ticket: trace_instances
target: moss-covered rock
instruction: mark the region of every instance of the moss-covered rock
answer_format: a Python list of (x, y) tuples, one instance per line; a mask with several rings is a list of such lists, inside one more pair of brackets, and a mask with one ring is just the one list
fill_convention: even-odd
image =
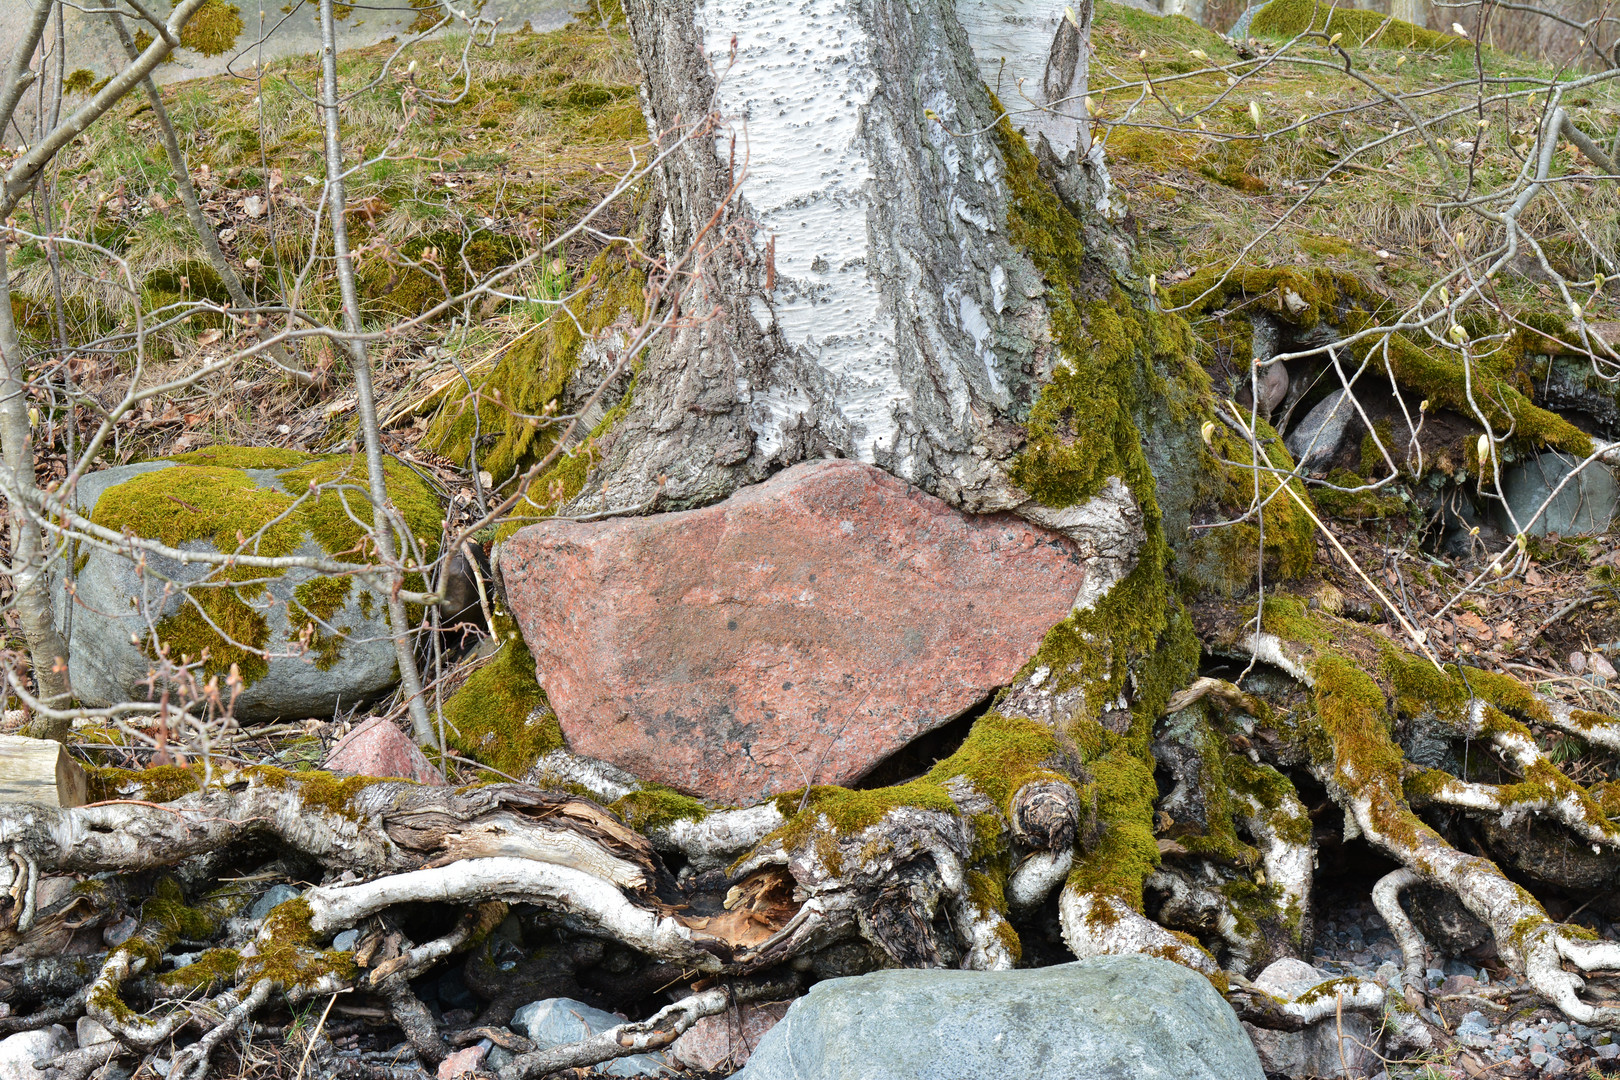
[[(71, 651), (70, 676), (81, 702), (98, 705), (148, 698), (153, 663), (165, 649), (171, 661), (200, 662), (203, 677), (223, 676), (234, 667), (244, 684), (236, 714), (243, 719), (330, 715), (335, 707), (356, 705), (390, 688), (398, 676), (384, 611), (371, 586), (358, 578), (323, 576), (305, 568), (268, 569), (189, 562), (149, 553), (142, 560), (82, 543), (56, 580), (57, 608)], [(370, 514), (364, 458), (346, 455), (316, 456), (280, 449), (218, 447), (92, 474), (80, 482), (76, 501), (102, 527), (185, 551), (334, 558), (353, 563), (367, 562)], [(416, 556), (424, 562), (437, 558), (442, 512), (436, 493), (409, 468), (390, 462), (387, 467), (390, 496), (415, 537)]]

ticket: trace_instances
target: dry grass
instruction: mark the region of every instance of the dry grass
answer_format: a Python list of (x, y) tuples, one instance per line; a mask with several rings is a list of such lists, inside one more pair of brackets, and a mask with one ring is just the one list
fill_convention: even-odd
[[(1348, 271), (1399, 301), (1412, 299), (1457, 261), (1455, 226), (1439, 231), (1435, 209), (1443, 191), (1442, 168), (1398, 108), (1345, 74), (1320, 40), (1301, 42), (1290, 54), (1310, 63), (1275, 63), (1229, 87), (1224, 72), (1188, 77), (1189, 72), (1242, 60), (1225, 40), (1183, 18), (1163, 19), (1104, 2), (1098, 6), (1093, 84), (1117, 182), (1127, 195), (1138, 228), (1144, 269), (1170, 281), (1212, 265), (1229, 265), (1266, 229), (1278, 226), (1242, 260), (1245, 266), (1301, 265)], [(1583, 177), (1596, 171), (1566, 145), (1556, 155), (1554, 172), (1563, 178), (1522, 219), (1569, 276), (1582, 278), (1620, 251), (1620, 184)], [(1474, 155), (1477, 115), (1463, 115), (1435, 127), (1450, 182), (1477, 194), (1507, 186), (1519, 171), (1524, 148), (1541, 112), (1524, 98), (1490, 106), (1485, 137)], [(1358, 72), (1392, 94), (1426, 94), (1411, 103), (1422, 116), (1464, 108), (1476, 98), (1474, 53), (1385, 49), (1342, 42)], [(1578, 123), (1606, 142), (1620, 126), (1620, 86), (1609, 84), (1566, 101)], [(1550, 68), (1487, 51), (1482, 60), (1492, 93), (1556, 76)], [(1551, 288), (1523, 278), (1501, 282), (1510, 302), (1532, 311), (1556, 300)], [(1462, 251), (1475, 255), (1495, 241), (1484, 222), (1464, 226)], [(1346, 160), (1352, 151), (1391, 132), (1397, 122), (1409, 135)], [(1157, 96), (1144, 99), (1139, 85), (1144, 74), (1154, 81)], [(1611, 298), (1588, 317), (1614, 318)], [(1258, 131), (1248, 110), (1251, 101), (1261, 110)]]

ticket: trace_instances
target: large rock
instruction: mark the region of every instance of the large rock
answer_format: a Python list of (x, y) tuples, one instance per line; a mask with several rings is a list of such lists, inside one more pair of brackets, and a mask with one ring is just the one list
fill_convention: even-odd
[(62, 1025), (52, 1025), (42, 1029), (14, 1034), (0, 1041), (0, 1080), (55, 1080), (60, 1070), (55, 1068), (42, 1070), (36, 1068), (37, 1064), (55, 1059), (74, 1049), (73, 1037)]
[[(1347, 1012), (1318, 1022), (1298, 1032), (1267, 1030), (1244, 1023), (1267, 1074), (1292, 1077), (1353, 1078), (1368, 1077), (1381, 1070), (1381, 1059), (1373, 1052), (1378, 1040), (1365, 1013)], [(1296, 958), (1283, 958), (1271, 964), (1253, 980), (1257, 989), (1289, 1001), (1334, 978)]]
[(889, 970), (817, 983), (761, 1041), (738, 1080), (1113, 1080), (1263, 1080), (1261, 1065), (1233, 1011), (1204, 977), (1169, 961), (1143, 956), (1104, 956), (1053, 967), (1013, 971)]
[(842, 459), (800, 464), (707, 509), (589, 523), (547, 522), (521, 529), (505, 546), (500, 561), (509, 600), (571, 749), (687, 792), (740, 803), (812, 783), (847, 784), (923, 732), (944, 724), (1014, 677), (1050, 627), (1065, 616), (1086, 579), (1086, 566), (1069, 541), (1009, 515), (969, 516), (871, 466)]
[(1321, 400), (1294, 427), (1284, 441), (1290, 454), (1306, 473), (1323, 472), (1337, 455), (1354, 429), (1359, 429), (1361, 422), (1347, 391), (1341, 388)]
[[(70, 646), (69, 678), (80, 701), (93, 707), (149, 698), (153, 626), (174, 660), (210, 651), (203, 675), (223, 675), (235, 661), (246, 685), (235, 709), (240, 719), (327, 717), (385, 693), (397, 680), (397, 662), (387, 626), (386, 603), (356, 579), (320, 576), (307, 569), (229, 570), (148, 554), (143, 568), (120, 554), (85, 545), (71, 552), (75, 601), (68, 603), (65, 560), (56, 564), (56, 613)], [(364, 459), (345, 455), (317, 457), (286, 450), (218, 447), (168, 459), (108, 469), (82, 478), (76, 490), (77, 505), (100, 525), (165, 542), (184, 551), (237, 551), (243, 536), (259, 555), (335, 556), (353, 562), (363, 530), (349, 515), (370, 520)], [(389, 493), (420, 540), (426, 557), (435, 556), (442, 508), (433, 490), (408, 468), (389, 462)], [(165, 583), (194, 585), (205, 580), (248, 582), (237, 588), (194, 587), (195, 606)], [(322, 485), (320, 497), (310, 495), (311, 480)], [(300, 638), (312, 626), (307, 649)]]
[(1499, 515), (1503, 532), (1509, 536), (1515, 535), (1514, 521), (1532, 535), (1540, 536), (1552, 533), (1563, 535), (1593, 534), (1607, 531), (1620, 503), (1620, 486), (1608, 466), (1594, 461), (1566, 484), (1539, 519), (1530, 522), (1539, 507), (1579, 463), (1578, 459), (1552, 450), (1502, 468), (1502, 491), (1514, 517), (1510, 520), (1505, 512)]

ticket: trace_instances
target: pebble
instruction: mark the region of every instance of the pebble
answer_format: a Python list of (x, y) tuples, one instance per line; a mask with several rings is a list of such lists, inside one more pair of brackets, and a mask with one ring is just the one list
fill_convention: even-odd
[[(1620, 1061), (1620, 1036), (1582, 1024), (1546, 1016), (1528, 1021), (1485, 1008), (1472, 1009), (1467, 998), (1446, 1005), (1448, 1018), (1455, 1020), (1457, 1007), (1466, 1010), (1453, 1029), (1456, 1039), (1487, 1065), (1485, 1075), (1494, 1080), (1538, 1080), (1542, 1077), (1571, 1078), (1597, 1074), (1599, 1063), (1607, 1076)], [(1384, 922), (1365, 899), (1343, 908), (1319, 912), (1317, 944), (1310, 962), (1333, 975), (1373, 979), (1399, 992), (1404, 961)], [(1425, 973), (1434, 1006), (1439, 995), (1476, 994), (1484, 1001), (1506, 1001), (1501, 992), (1512, 992), (1523, 986), (1517, 975), (1493, 979), (1489, 972), (1464, 957), (1442, 957), (1431, 951)], [(1379, 1074), (1372, 1080), (1411, 1080), (1415, 1077), (1437, 1075), (1411, 1071), (1403, 1066)], [(1620, 929), (1597, 919), (1591, 928), (1608, 941), (1620, 938)], [(1432, 1023), (1439, 1019), (1430, 1008), (1423, 1011)], [(1515, 1011), (1527, 1003), (1515, 998)]]
[(253, 921), (263, 920), (277, 905), (300, 896), (300, 890), (288, 884), (276, 884), (265, 892), (252, 906), (248, 913), (248, 918)]

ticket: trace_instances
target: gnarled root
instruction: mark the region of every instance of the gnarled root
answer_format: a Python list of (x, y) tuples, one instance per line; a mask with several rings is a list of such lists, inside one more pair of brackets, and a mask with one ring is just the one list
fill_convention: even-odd
[[(1529, 815), (1558, 824), (1586, 842), (1614, 847), (1618, 834), (1590, 794), (1556, 770), (1527, 729), (1511, 712), (1557, 727), (1577, 726), (1570, 712), (1555, 722), (1553, 712), (1512, 679), (1476, 671), (1440, 670), (1394, 652), (1386, 641), (1362, 641), (1367, 631), (1351, 627), (1332, 639), (1340, 649), (1362, 645), (1381, 658), (1375, 664), (1318, 644), (1328, 636), (1301, 642), (1262, 632), (1241, 643), (1244, 652), (1284, 667), (1311, 690), (1312, 719), (1301, 730), (1289, 733), (1310, 768), (1361, 835), (1404, 865), (1375, 886), (1374, 900), (1402, 948), (1407, 989), (1421, 990), (1424, 960), (1422, 939), (1399, 907), (1398, 892), (1420, 880), (1448, 889), (1493, 932), (1501, 959), (1571, 1019), (1594, 1025), (1620, 1024), (1620, 1007), (1591, 1005), (1578, 996), (1584, 982), (1565, 962), (1582, 972), (1620, 964), (1620, 944), (1586, 940), (1581, 929), (1555, 925), (1535, 898), (1511, 880), (1490, 859), (1458, 851), (1414, 812), (1407, 792), (1419, 803), (1441, 803), (1483, 813)], [(1388, 679), (1400, 716), (1418, 715), (1464, 738), (1487, 743), (1496, 750), (1502, 767), (1524, 777), (1518, 784), (1491, 785), (1405, 767), (1401, 748), (1391, 740), (1385, 689), (1374, 675)], [(1607, 728), (1594, 718), (1579, 721), (1588, 731)]]

